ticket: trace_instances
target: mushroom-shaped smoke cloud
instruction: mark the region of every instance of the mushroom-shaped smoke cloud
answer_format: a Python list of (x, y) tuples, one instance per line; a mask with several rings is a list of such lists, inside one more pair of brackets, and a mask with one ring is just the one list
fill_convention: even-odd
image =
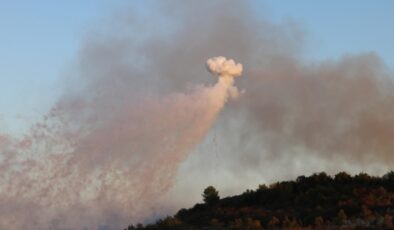
[(225, 92), (225, 98), (222, 99), (226, 102), (228, 97), (235, 98), (239, 97), (239, 92), (237, 88), (233, 86), (234, 82), (234, 78), (241, 76), (243, 70), (243, 66), (239, 63), (235, 63), (234, 59), (228, 59), (222, 56), (219, 56), (208, 59), (206, 63), (208, 71), (217, 76), (219, 76), (219, 80), (217, 86), (218, 87), (223, 87)]
[(237, 63), (232, 59), (226, 59), (226, 58), (222, 56), (218, 56), (218, 57), (211, 58), (207, 60), (207, 67), (210, 72), (221, 77), (225, 76), (236, 77), (240, 76), (242, 74), (243, 68), (242, 64), (238, 63)]

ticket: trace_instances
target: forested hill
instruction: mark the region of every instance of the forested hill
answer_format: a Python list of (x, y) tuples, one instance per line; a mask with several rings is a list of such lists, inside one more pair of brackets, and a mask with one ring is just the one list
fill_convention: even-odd
[(247, 190), (241, 195), (219, 199), (219, 193), (214, 187), (210, 186), (203, 191), (203, 199), (204, 203), (196, 205), (189, 209), (182, 209), (174, 216), (159, 220), (155, 223), (144, 226), (140, 224), (128, 226), (127, 230), (138, 229), (178, 229), (187, 230), (202, 229), (207, 230), (226, 229), (235, 230), (286, 229), (392, 229), (394, 210), (394, 172), (390, 172), (381, 177), (374, 177), (364, 173), (359, 174), (353, 177), (343, 171), (332, 177), (323, 172), (308, 177), (300, 176), (294, 181), (277, 182), (268, 186), (260, 184), (256, 190)]

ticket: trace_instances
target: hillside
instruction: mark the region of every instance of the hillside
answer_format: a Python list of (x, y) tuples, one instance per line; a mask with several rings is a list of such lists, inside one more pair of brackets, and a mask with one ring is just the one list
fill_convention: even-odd
[(339, 173), (332, 177), (323, 172), (308, 177), (300, 176), (294, 181), (277, 182), (268, 186), (260, 184), (256, 190), (248, 190), (240, 195), (219, 199), (218, 191), (211, 186), (204, 190), (203, 196), (204, 202), (189, 209), (182, 209), (174, 216), (159, 220), (155, 223), (144, 226), (140, 224), (136, 226), (131, 225), (125, 230), (142, 229), (148, 230), (159, 229), (204, 229), (208, 230), (225, 229), (239, 230), (244, 229), (252, 230), (267, 229), (334, 229), (338, 228), (345, 229), (394, 229), (392, 219), (394, 212), (394, 172), (390, 172), (381, 177), (374, 177), (364, 173), (352, 176), (344, 172)]

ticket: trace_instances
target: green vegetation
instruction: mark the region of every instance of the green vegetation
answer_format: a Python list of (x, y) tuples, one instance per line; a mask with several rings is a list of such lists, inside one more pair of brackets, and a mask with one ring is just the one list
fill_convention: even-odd
[(393, 229), (394, 199), (394, 172), (390, 172), (381, 177), (374, 177), (364, 173), (352, 176), (344, 172), (339, 173), (332, 177), (323, 172), (308, 177), (300, 176), (294, 181), (279, 182), (269, 185), (259, 185), (256, 190), (248, 190), (241, 195), (220, 199), (218, 191), (211, 185), (202, 192), (204, 204), (196, 204), (193, 208), (180, 210), (175, 216), (166, 218), (145, 226), (140, 225), (136, 226), (130, 225), (126, 230), (140, 229), (145, 230), (168, 229), (196, 230), (200, 229), (209, 230), (229, 229), (234, 230), (286, 229), (314, 229), (318, 228), (329, 229)]
[(212, 206), (216, 204), (217, 204), (220, 199), (219, 194), (218, 196), (218, 191), (212, 186), (208, 186), (204, 191), (202, 195), (203, 196), (203, 200), (207, 205)]

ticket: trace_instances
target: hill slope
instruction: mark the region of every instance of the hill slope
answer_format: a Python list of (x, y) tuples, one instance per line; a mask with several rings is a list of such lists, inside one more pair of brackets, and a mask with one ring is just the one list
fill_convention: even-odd
[(158, 221), (154, 224), (144, 226), (140, 225), (136, 226), (130, 225), (126, 230), (141, 229), (197, 229), (235, 229), (248, 229), (252, 230), (267, 229), (311, 229), (322, 228), (333, 229), (337, 228), (352, 229), (393, 229), (392, 217), (394, 213), (394, 172), (390, 172), (381, 177), (374, 177), (361, 173), (353, 177), (344, 172), (339, 173), (332, 178), (324, 173), (314, 174), (308, 177), (300, 176), (294, 181), (277, 182), (268, 186), (260, 184), (257, 190), (248, 190), (241, 195), (220, 199), (213, 187), (206, 189), (203, 194), (205, 203), (196, 205), (189, 209), (182, 209), (175, 216), (166, 218)]

